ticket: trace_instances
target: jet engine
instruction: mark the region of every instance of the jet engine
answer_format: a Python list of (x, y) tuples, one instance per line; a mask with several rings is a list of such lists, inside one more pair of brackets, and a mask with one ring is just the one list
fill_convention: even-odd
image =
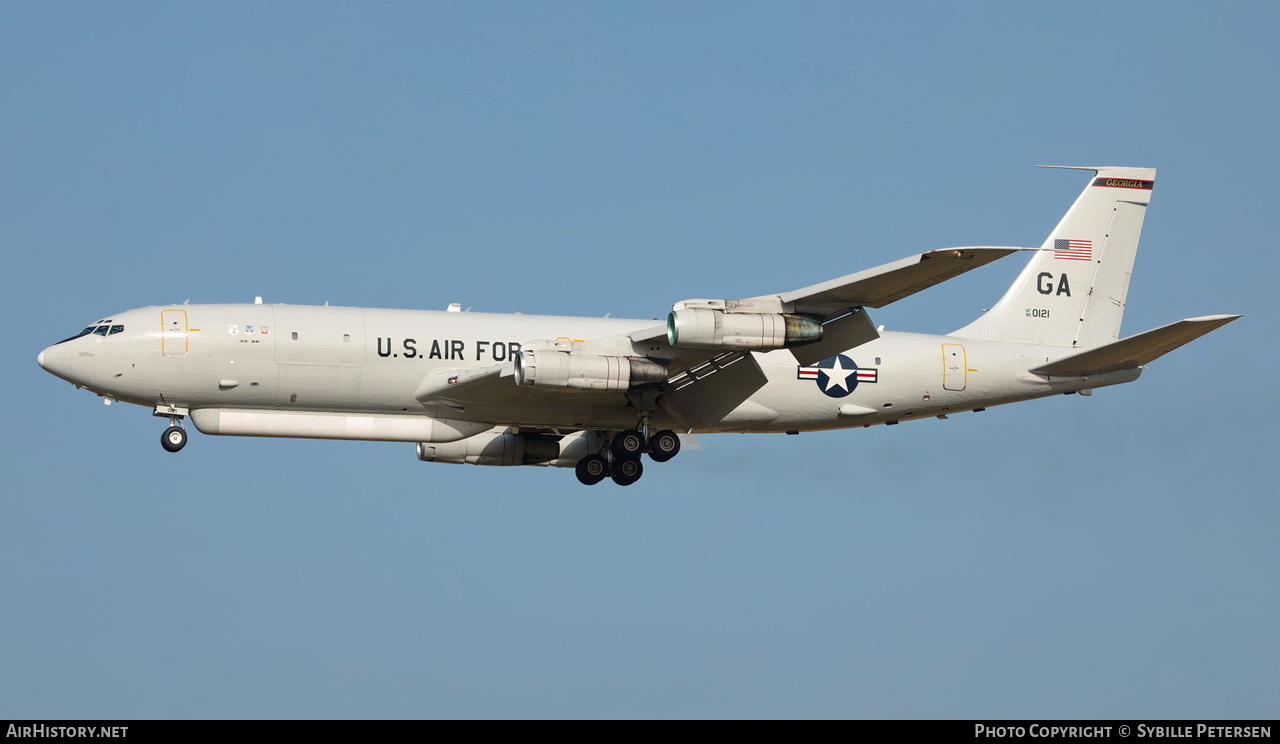
[(586, 355), (551, 349), (526, 349), (517, 353), (515, 360), (515, 378), (518, 385), (548, 388), (602, 392), (628, 391), (637, 387), (665, 382), (667, 375), (665, 367), (646, 359), (637, 357)]
[(676, 348), (710, 348), (732, 350), (770, 350), (795, 347), (821, 340), (823, 331), (822, 325), (812, 318), (786, 313), (756, 313), (728, 312), (719, 309), (678, 307), (669, 314), (667, 325), (668, 342)]

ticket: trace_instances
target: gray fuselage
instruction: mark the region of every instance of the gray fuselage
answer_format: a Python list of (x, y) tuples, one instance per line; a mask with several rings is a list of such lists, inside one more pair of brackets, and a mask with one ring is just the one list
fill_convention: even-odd
[[(145, 307), (117, 314), (98, 323), (122, 328), (119, 332), (83, 335), (50, 347), (41, 354), (41, 365), (60, 377), (107, 397), (148, 407), (165, 405), (195, 411), (202, 409), (281, 411), (443, 418), (513, 426), (570, 430), (627, 428), (636, 422), (624, 396), (615, 396), (616, 405), (602, 404), (600, 395), (566, 391), (532, 406), (511, 405), (442, 410), (425, 409), (413, 396), (421, 380), (445, 371), (485, 367), (512, 361), (518, 349), (536, 339), (586, 340), (649, 329), (660, 323), (653, 320), (567, 317), (271, 304), (219, 304)], [(843, 355), (831, 375), (819, 365), (802, 368), (788, 350), (752, 354), (767, 379), (753, 394), (714, 421), (688, 427), (656, 411), (653, 424), (702, 431), (772, 432), (817, 430), (891, 423), (1131, 381), (1140, 369), (1086, 378), (1046, 378), (1026, 370), (1070, 353), (1071, 349), (934, 335), (890, 332)], [(356, 438), (414, 440), (415, 434), (393, 434)]]

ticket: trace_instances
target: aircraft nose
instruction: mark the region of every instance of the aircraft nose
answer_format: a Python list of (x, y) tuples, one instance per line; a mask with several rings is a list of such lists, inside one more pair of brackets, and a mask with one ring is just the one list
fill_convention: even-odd
[(40, 352), (37, 358), (38, 364), (47, 371), (64, 379), (70, 379), (71, 369), (71, 353), (67, 344), (58, 344), (47, 348)]

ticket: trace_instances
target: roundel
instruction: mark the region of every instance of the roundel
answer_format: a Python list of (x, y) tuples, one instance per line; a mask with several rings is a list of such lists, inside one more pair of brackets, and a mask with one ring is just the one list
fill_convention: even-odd
[(842, 353), (819, 362), (815, 365), (798, 367), (798, 379), (815, 380), (820, 391), (828, 396), (838, 398), (844, 397), (852, 393), (860, 383), (878, 383), (878, 368), (861, 368), (849, 357)]

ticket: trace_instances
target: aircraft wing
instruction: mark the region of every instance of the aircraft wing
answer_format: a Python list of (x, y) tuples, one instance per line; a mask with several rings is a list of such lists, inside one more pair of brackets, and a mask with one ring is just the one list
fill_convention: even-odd
[[(730, 313), (781, 313), (805, 316), (823, 322), (821, 341), (790, 348), (799, 364), (811, 364), (878, 338), (878, 332), (864, 311), (868, 307), (879, 308), (1013, 253), (1036, 249), (1018, 247), (970, 246), (943, 249), (915, 255), (870, 269), (792, 291), (737, 300), (687, 300), (677, 304), (675, 309), (686, 307), (716, 307)], [(667, 328), (662, 325), (629, 334), (637, 352), (649, 357), (673, 360), (675, 371), (682, 371), (712, 358), (717, 352), (704, 349), (673, 348), (666, 342)]]
[(550, 389), (517, 385), (514, 364), (501, 363), (477, 369), (451, 370), (430, 375), (421, 380), (413, 396), (431, 415), (476, 420), (508, 421), (521, 418), (518, 412), (550, 408), (561, 411), (574, 410), (583, 421), (591, 420), (595, 410), (601, 407), (624, 408), (629, 404), (624, 392), (615, 392)]
[(776, 296), (790, 312), (826, 316), (854, 307), (879, 308), (1016, 252), (1035, 249), (1018, 247), (973, 246), (943, 249), (915, 255), (870, 269), (781, 294)]
[[(972, 246), (931, 251), (815, 285), (775, 295), (724, 301), (738, 312), (795, 313), (824, 321), (821, 340), (789, 349), (800, 364), (811, 364), (879, 337), (863, 307), (881, 307), (1025, 248), (1015, 247)], [(574, 354), (647, 358), (665, 365), (667, 382), (651, 389), (661, 392), (672, 416), (693, 425), (712, 422), (741, 403), (764, 383), (764, 377), (749, 353), (718, 348), (688, 348), (671, 346), (664, 323), (617, 335), (575, 342), (555, 348)], [(551, 390), (516, 384), (514, 364), (506, 363), (478, 369), (446, 371), (423, 379), (414, 395), (426, 407), (437, 405), (472, 413), (527, 407), (626, 408), (629, 394), (621, 392)]]
[[(583, 425), (566, 429), (634, 425), (636, 412), (626, 392), (566, 391), (516, 385), (513, 365), (499, 364), (476, 370), (456, 370), (428, 376), (419, 385), (413, 397), (434, 417), (510, 423), (518, 422), (522, 414), (552, 409), (562, 413), (570, 410)], [(768, 381), (750, 352), (723, 353), (678, 372), (665, 384), (655, 389), (636, 391), (638, 395), (651, 395), (655, 404), (669, 415), (683, 430), (713, 425), (748, 398)]]
[[(414, 394), (415, 399), (425, 404), (429, 403), (442, 404), (457, 408), (466, 402), (477, 397), (484, 398), (491, 397), (493, 393), (507, 393), (519, 391), (514, 382), (514, 364), (504, 363), (478, 369), (450, 370), (428, 376), (421, 381)], [(485, 389), (491, 389), (489, 396), (484, 393)]]

